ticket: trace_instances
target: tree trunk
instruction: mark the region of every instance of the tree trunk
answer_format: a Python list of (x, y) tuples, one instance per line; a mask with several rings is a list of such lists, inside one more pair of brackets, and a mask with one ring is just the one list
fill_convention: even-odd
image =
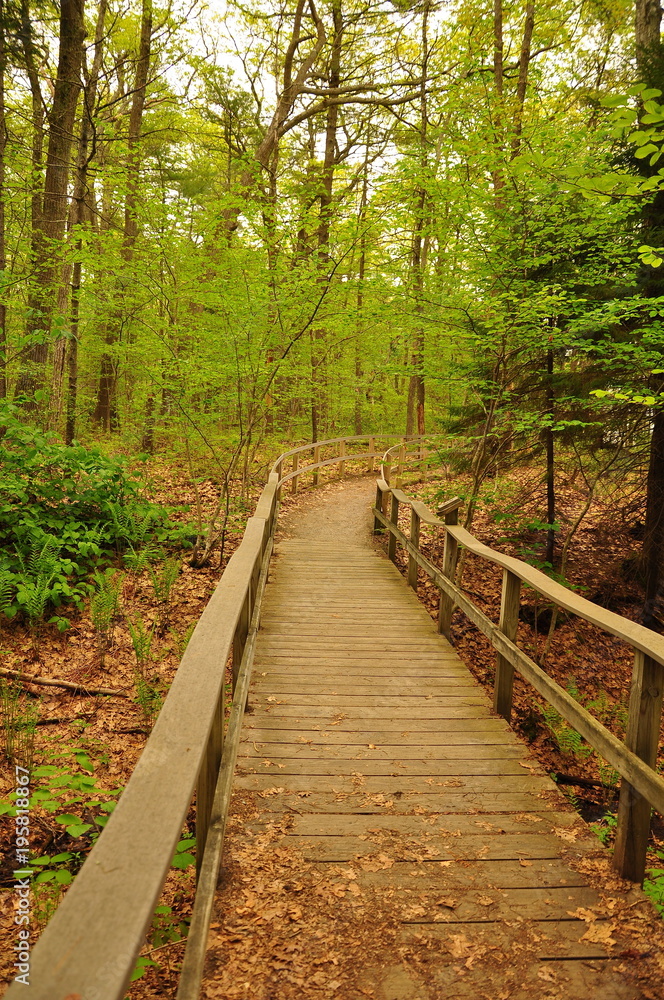
[[(5, 95), (6, 46), (5, 39), (5, 0), (0, 0), (0, 272), (4, 274), (6, 266), (5, 231), (5, 209), (4, 202), (5, 180), (5, 154), (7, 142)], [(0, 398), (6, 398), (7, 393), (6, 370), (6, 306), (4, 288), (0, 293)]]
[(115, 292), (116, 304), (107, 323), (104, 339), (107, 350), (102, 354), (96, 404), (92, 419), (106, 432), (117, 430), (119, 426), (119, 415), (117, 399), (117, 387), (119, 375), (119, 363), (112, 348), (121, 340), (123, 298), (132, 281), (128, 271), (133, 258), (138, 232), (138, 198), (140, 175), (140, 140), (150, 62), (152, 31), (152, 0), (143, 0), (139, 50), (129, 122), (124, 227), (121, 255), (126, 269), (117, 282)]
[[(654, 414), (650, 442), (646, 494), (646, 519), (641, 559), (645, 581), (645, 597), (642, 615), (642, 622), (649, 627), (657, 626), (656, 611), (662, 576), (662, 563), (664, 552), (664, 412), (658, 408)], [(635, 41), (638, 71), (642, 82), (650, 86), (658, 86), (661, 69), (662, 48), (660, 35), (661, 29), (662, 9), (658, 0), (635, 0)], [(664, 192), (658, 192), (652, 202), (644, 207), (642, 223), (647, 241), (658, 245), (664, 226)], [(661, 280), (653, 269), (649, 267), (642, 292), (648, 297), (656, 297), (661, 294)], [(651, 168), (647, 160), (640, 160), (642, 174), (649, 175), (658, 168)], [(656, 391), (661, 391), (661, 385), (656, 385)]]
[(546, 412), (550, 420), (544, 432), (545, 439), (546, 459), (547, 522), (550, 526), (547, 530), (547, 537), (545, 553), (545, 562), (553, 567), (554, 562), (555, 538), (555, 529), (551, 526), (555, 523), (556, 507), (554, 450), (554, 434), (551, 426), (555, 415), (555, 406), (553, 385), (554, 355), (553, 349), (549, 347), (546, 358)]
[(62, 0), (60, 11), (59, 56), (52, 108), (48, 118), (48, 139), (43, 198), (40, 217), (33, 232), (32, 257), (33, 282), (28, 298), (27, 338), (35, 341), (27, 356), (29, 367), (17, 383), (17, 393), (30, 395), (45, 382), (45, 365), (48, 358), (48, 340), (57, 292), (60, 263), (60, 249), (65, 230), (68, 208), (68, 185), (70, 174), (70, 157), (77, 102), (81, 87), (80, 76), (85, 31), (83, 15), (83, 0)]
[[(80, 230), (91, 221), (93, 215), (88, 184), (89, 146), (93, 123), (92, 117), (95, 104), (102, 58), (107, 0), (100, 0), (96, 25), (93, 64), (87, 77), (84, 92), (84, 104), (79, 141), (76, 182), (74, 192), (74, 228)], [(82, 240), (80, 235), (77, 242), (77, 259), (74, 264), (71, 285), (70, 336), (67, 342), (66, 359), (67, 385), (65, 404), (65, 443), (71, 445), (76, 435), (76, 418), (78, 387), (78, 354), (79, 332), (80, 294), (82, 279), (82, 264), (80, 259)]]
[(650, 457), (647, 481), (647, 503), (645, 533), (643, 548), (643, 561), (645, 580), (645, 599), (643, 611), (643, 623), (650, 627), (656, 625), (656, 614), (664, 555), (664, 410), (658, 409), (654, 415), (650, 449)]
[[(328, 282), (328, 272), (330, 261), (329, 250), (333, 195), (334, 171), (338, 161), (337, 134), (339, 111), (338, 104), (329, 104), (326, 115), (325, 146), (320, 198), (319, 221), (317, 234), (318, 256), (317, 261), (321, 272), (319, 282)], [(317, 440), (327, 417), (327, 387), (324, 368), (324, 344), (326, 337), (326, 330), (318, 325), (313, 331), (311, 340), (312, 428), (313, 440)], [(340, 0), (333, 0), (332, 12), (334, 29), (328, 76), (328, 88), (332, 93), (339, 89), (341, 77), (341, 50), (344, 28)]]
[[(423, 314), (423, 301), (428, 241), (424, 234), (428, 200), (426, 190), (422, 183), (415, 191), (415, 205), (411, 262), (411, 284), (414, 306), (415, 322), (410, 359), (412, 370), (409, 387), (407, 409), (406, 434), (412, 434), (416, 424), (418, 435), (425, 435), (425, 409), (424, 353), (425, 345)], [(428, 41), (428, 27), (429, 3), (423, 7), (421, 36), (422, 58), (420, 96), (420, 128), (419, 132), (420, 152), (420, 175), (423, 179), (428, 171), (429, 160), (427, 144), (428, 140), (428, 115), (427, 98), (429, 50)]]

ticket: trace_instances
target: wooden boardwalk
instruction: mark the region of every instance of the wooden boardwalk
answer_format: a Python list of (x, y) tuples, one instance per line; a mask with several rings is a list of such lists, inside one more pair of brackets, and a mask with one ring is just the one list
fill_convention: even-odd
[[(266, 595), (235, 785), (239, 792), (227, 850), (229, 876), (218, 903), (203, 997), (241, 996), (271, 1000), (294, 997), (336, 997), (342, 1000), (445, 1000), (455, 998), (543, 998), (633, 1000), (643, 995), (626, 977), (616, 949), (610, 909), (580, 871), (599, 846), (504, 721), (493, 714), (489, 701), (395, 568), (372, 543), (368, 531), (348, 533), (332, 497), (323, 531), (313, 532), (306, 516), (302, 532), (279, 542)], [(348, 945), (352, 970), (337, 961), (326, 971), (324, 953), (317, 962), (321, 978), (312, 984), (302, 943), (308, 932), (342, 953), (351, 909), (356, 915)], [(307, 872), (294, 886), (265, 859), (277, 848), (284, 852), (286, 870)], [(374, 926), (379, 931), (353, 952), (362, 930)], [(325, 886), (316, 917), (310, 899)], [(262, 934), (264, 953), (250, 942), (251, 935)], [(300, 950), (284, 947), (295, 935)], [(223, 968), (234, 970), (232, 990)]]

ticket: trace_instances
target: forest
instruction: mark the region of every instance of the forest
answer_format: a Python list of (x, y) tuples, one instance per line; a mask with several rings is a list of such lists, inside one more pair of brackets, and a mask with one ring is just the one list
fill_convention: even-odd
[[(0, 0), (0, 624), (4, 757), (36, 765), (44, 804), (40, 917), (45, 921), (101, 830), (148, 734), (198, 616), (236, 543), (276, 455), (300, 444), (348, 435), (427, 436), (433, 442), (425, 497), (432, 502), (459, 494), (464, 525), (616, 611), (661, 632), (664, 552), (664, 49), (658, 0), (492, 0), (211, 0)], [(181, 939), (188, 888), (181, 882), (154, 926), (155, 949)], [(93, 697), (119, 693), (115, 743), (97, 728)], [(193, 840), (182, 838), (175, 868), (187, 877)], [(622, 680), (606, 685), (617, 702), (628, 696)], [(546, 724), (523, 704), (523, 727)], [(466, 586), (483, 587), (470, 560)], [(55, 688), (30, 684), (30, 677), (52, 678)]]

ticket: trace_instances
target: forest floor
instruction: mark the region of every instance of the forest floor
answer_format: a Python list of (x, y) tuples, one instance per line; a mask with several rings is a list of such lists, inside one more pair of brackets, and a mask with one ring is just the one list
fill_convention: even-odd
[[(48, 781), (66, 808), (86, 778), (94, 781), (93, 793), (102, 802), (126, 784), (150, 732), (150, 719), (138, 701), (135, 686), (136, 663), (127, 621), (140, 619), (155, 632), (151, 653), (151, 684), (163, 698), (174, 675), (188, 637), (241, 536), (246, 516), (252, 509), (257, 493), (232, 519), (221, 565), (217, 554), (208, 568), (192, 569), (185, 554), (167, 607), (157, 601), (149, 572), (123, 572), (121, 611), (113, 626), (110, 647), (102, 663), (98, 639), (88, 614), (68, 613), (72, 627), (60, 635), (54, 626), (45, 626), (37, 644), (25, 625), (14, 623), (2, 627), (2, 667), (77, 684), (77, 691), (24, 682), (24, 691), (40, 705), (34, 753), (35, 764), (53, 766), (56, 780)], [(575, 694), (603, 722), (622, 738), (632, 663), (628, 647), (575, 618), (562, 620), (555, 630), (546, 660), (546, 671)], [(569, 785), (571, 799), (585, 818), (599, 823), (609, 841), (617, 797), (610, 787), (616, 778), (551, 715), (546, 718), (537, 696), (518, 678), (515, 687), (515, 724), (548, 771), (602, 783), (590, 788)], [(576, 536), (569, 563), (569, 578), (589, 598), (633, 619), (639, 618), (639, 589), (635, 581), (625, 578), (623, 568), (639, 546), (633, 535), (636, 519), (625, 522), (609, 503), (596, 503)], [(174, 995), (183, 947), (184, 925), (191, 910), (194, 886), (193, 867), (171, 869), (144, 955), (146, 974), (131, 987), (132, 1000)], [(472, 531), (484, 542), (523, 559), (525, 550), (541, 546), (541, 536), (523, 526), (542, 514), (542, 485), (531, 473), (515, 474), (509, 492), (509, 509), (520, 514), (497, 525), (489, 505), (478, 511)], [(68, 857), (51, 867), (75, 873), (89, 850), (99, 807), (87, 810), (83, 802), (71, 807), (82, 822), (93, 826), (77, 837), (54, 818), (59, 814), (36, 806), (30, 854)], [(455, 647), (481, 684), (492, 687), (494, 655), (487, 640), (457, 612), (451, 629)], [(500, 571), (470, 557), (464, 573), (464, 588), (478, 606), (497, 622), (500, 602)], [(11, 823), (0, 815), (0, 940), (13, 941), (13, 855), (8, 851)], [(195, 496), (185, 471), (154, 464), (150, 499), (195, 507)], [(35, 887), (32, 929), (37, 937), (66, 889), (55, 879)], [(434, 479), (404, 488), (433, 506), (454, 493), (457, 483), (448, 479)], [(518, 642), (526, 651), (541, 656), (546, 637), (534, 629), (535, 606), (533, 594), (525, 602), (531, 622), (520, 622)], [(581, 490), (563, 482), (560, 488), (561, 521), (569, 520), (584, 500)], [(433, 615), (437, 614), (438, 590), (422, 579), (419, 595)], [(204, 508), (209, 512), (217, 502), (218, 488), (212, 478), (201, 486)], [(8, 947), (0, 951), (0, 982), (9, 983), (14, 971)], [(441, 539), (423, 535), (423, 549), (436, 563), (442, 559)], [(0, 771), (0, 804), (13, 788), (13, 769), (5, 764)], [(284, 499), (284, 509), (308, 505), (312, 494), (307, 490)], [(654, 830), (652, 865), (663, 865), (657, 854), (664, 846), (664, 828)], [(121, 691), (120, 697), (96, 696), (87, 691), (101, 687)], [(183, 838), (194, 836), (193, 809), (183, 830)], [(537, 625), (546, 620), (546, 609), (538, 608)]]

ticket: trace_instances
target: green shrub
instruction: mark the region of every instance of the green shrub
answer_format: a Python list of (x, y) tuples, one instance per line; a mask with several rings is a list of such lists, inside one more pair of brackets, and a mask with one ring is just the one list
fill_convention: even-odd
[(0, 401), (0, 542), (0, 609), (8, 618), (21, 612), (33, 626), (43, 619), (46, 609), (73, 602), (80, 607), (90, 588), (86, 578), (94, 571), (109, 565), (120, 553), (156, 543), (182, 544), (187, 529), (169, 522), (167, 511), (141, 497), (141, 476), (127, 469), (122, 459), (105, 455), (98, 449), (75, 444), (69, 447), (19, 419), (17, 407), (6, 401)]

